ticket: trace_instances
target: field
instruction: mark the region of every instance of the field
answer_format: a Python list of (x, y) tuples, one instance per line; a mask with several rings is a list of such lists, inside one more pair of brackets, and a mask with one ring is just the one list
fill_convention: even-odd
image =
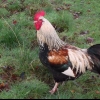
[(37, 39), (36, 35), (36, 31), (33, 24), (33, 17), (36, 11), (43, 10), (47, 13), (45, 17), (50, 21), (57, 31), (60, 38), (64, 41), (73, 45), (77, 46), (81, 48), (87, 48), (94, 44), (96, 44), (100, 43), (100, 0), (0, 0), (0, 99), (100, 99), (100, 76), (97, 74), (88, 71), (83, 75), (77, 79), (73, 81), (69, 81), (67, 82), (61, 83), (56, 94), (50, 95), (49, 90), (53, 87), (54, 83), (52, 76), (45, 66), (42, 65), (39, 59), (38, 54), (39, 53)]

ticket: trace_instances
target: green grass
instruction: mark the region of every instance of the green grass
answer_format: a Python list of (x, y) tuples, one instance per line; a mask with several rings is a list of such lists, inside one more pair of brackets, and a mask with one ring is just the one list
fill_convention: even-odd
[(27, 99), (25, 98), (30, 99), (35, 99), (33, 98), (37, 99), (42, 98), (40, 97), (44, 96), (44, 93), (45, 95), (47, 91), (48, 93), (49, 86), (48, 88), (47, 84), (44, 83), (37, 80), (38, 79), (31, 80), (31, 78), (28, 78), (28, 79), (21, 82), (15, 83), (17, 84), (12, 84), (12, 86), (11, 86), (9, 91), (6, 92), (6, 91), (1, 92), (0, 95), (0, 99), (13, 99), (11, 98), (15, 99), (19, 98), (20, 99)]
[[(5, 0), (5, 2), (2, 1), (4, 0), (0, 0), (0, 84), (2, 83), (6, 84), (7, 83), (9, 87), (8, 91), (6, 91), (7, 85), (0, 93), (0, 98), (3, 99), (58, 99), (92, 99), (97, 98), (95, 99), (100, 99), (100, 77), (96, 74), (89, 72), (90, 71), (87, 72), (79, 78), (75, 80), (75, 82), (71, 81), (65, 82), (59, 86), (59, 88), (56, 94), (52, 95), (48, 92), (53, 86), (54, 85), (52, 76), (50, 73), (41, 63), (38, 56), (39, 51), (36, 36), (36, 31), (33, 25), (33, 16), (36, 11), (40, 10), (44, 10), (46, 11), (46, 15), (45, 17), (53, 24), (57, 31), (60, 38), (65, 38), (64, 40), (69, 43), (79, 47), (82, 48), (87, 48), (91, 45), (98, 43), (100, 43), (100, 24), (99, 26), (100, 20), (100, 0), (45, 0)], [(86, 40), (89, 36), (95, 40), (91, 43), (87, 43)], [(88, 33), (84, 35), (80, 35), (81, 31), (84, 31), (82, 32), (88, 31)], [(2, 69), (9, 66), (13, 68), (13, 70), (9, 69), (4, 69), (6, 70)], [(24, 73), (25, 71), (25, 75), (23, 74), (24, 80), (22, 77), (21, 79), (23, 71)], [(18, 76), (18, 80), (15, 80), (17, 76)], [(76, 19), (75, 13), (78, 17)], [(14, 76), (12, 78), (12, 75), (16, 75)]]

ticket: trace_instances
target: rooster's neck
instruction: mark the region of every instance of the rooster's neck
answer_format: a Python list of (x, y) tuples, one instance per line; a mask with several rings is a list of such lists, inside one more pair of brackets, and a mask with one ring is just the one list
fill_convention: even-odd
[(68, 43), (66, 43), (60, 39), (57, 33), (56, 32), (56, 31), (49, 21), (46, 19), (44, 19), (44, 22), (43, 22), (41, 27), (40, 30), (37, 31), (37, 36), (39, 44), (39, 45), (43, 46), (43, 44), (47, 44), (48, 45), (48, 49), (50, 50), (54, 49), (58, 49), (57, 50), (66, 45)]

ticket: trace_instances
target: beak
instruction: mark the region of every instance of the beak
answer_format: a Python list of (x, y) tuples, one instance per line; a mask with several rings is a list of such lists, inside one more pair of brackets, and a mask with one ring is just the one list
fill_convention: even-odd
[(36, 21), (33, 22), (34, 24), (38, 22)]

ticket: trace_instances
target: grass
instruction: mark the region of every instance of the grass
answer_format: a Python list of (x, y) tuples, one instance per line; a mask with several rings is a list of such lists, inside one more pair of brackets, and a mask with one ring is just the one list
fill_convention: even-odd
[[(0, 0), (0, 88), (2, 85), (2, 89), (0, 91), (0, 98), (3, 99), (58, 99), (100, 99), (100, 77), (96, 74), (89, 72), (90, 71), (87, 72), (79, 78), (74, 81), (71, 81), (65, 82), (59, 86), (58, 92), (56, 94), (52, 95), (48, 92), (53, 86), (54, 85), (52, 76), (47, 69), (43, 66), (39, 60), (38, 55), (39, 51), (36, 37), (36, 33), (35, 29), (33, 25), (33, 17), (34, 13), (38, 10), (45, 10), (47, 14), (46, 15), (45, 17), (51, 22), (56, 29), (60, 38), (69, 43), (79, 47), (82, 48), (87, 48), (91, 45), (98, 43), (100, 43), (100, 29), (99, 25), (100, 21), (100, 12), (99, 14), (100, 8), (100, 1), (98, 0), (81, 0), (83, 1), (77, 0), (41, 0), (8, 0), (2, 1), (4, 0)], [(87, 44), (87, 40), (88, 36), (94, 40), (92, 42), (88, 43)], [(83, 33), (87, 32), (87, 34), (85, 34), (81, 35), (82, 31)]]
[(0, 98), (3, 99), (13, 99), (11, 98), (15, 99), (19, 98), (20, 99), (26, 98), (31, 99), (35, 99), (33, 98), (38, 99), (40, 98), (48, 91), (49, 87), (48, 88), (47, 84), (44, 83), (37, 80), (38, 79), (31, 80), (30, 78), (25, 81), (19, 82), (15, 84), (11, 84), (13, 85), (11, 86), (9, 91), (4, 91), (0, 93)]

